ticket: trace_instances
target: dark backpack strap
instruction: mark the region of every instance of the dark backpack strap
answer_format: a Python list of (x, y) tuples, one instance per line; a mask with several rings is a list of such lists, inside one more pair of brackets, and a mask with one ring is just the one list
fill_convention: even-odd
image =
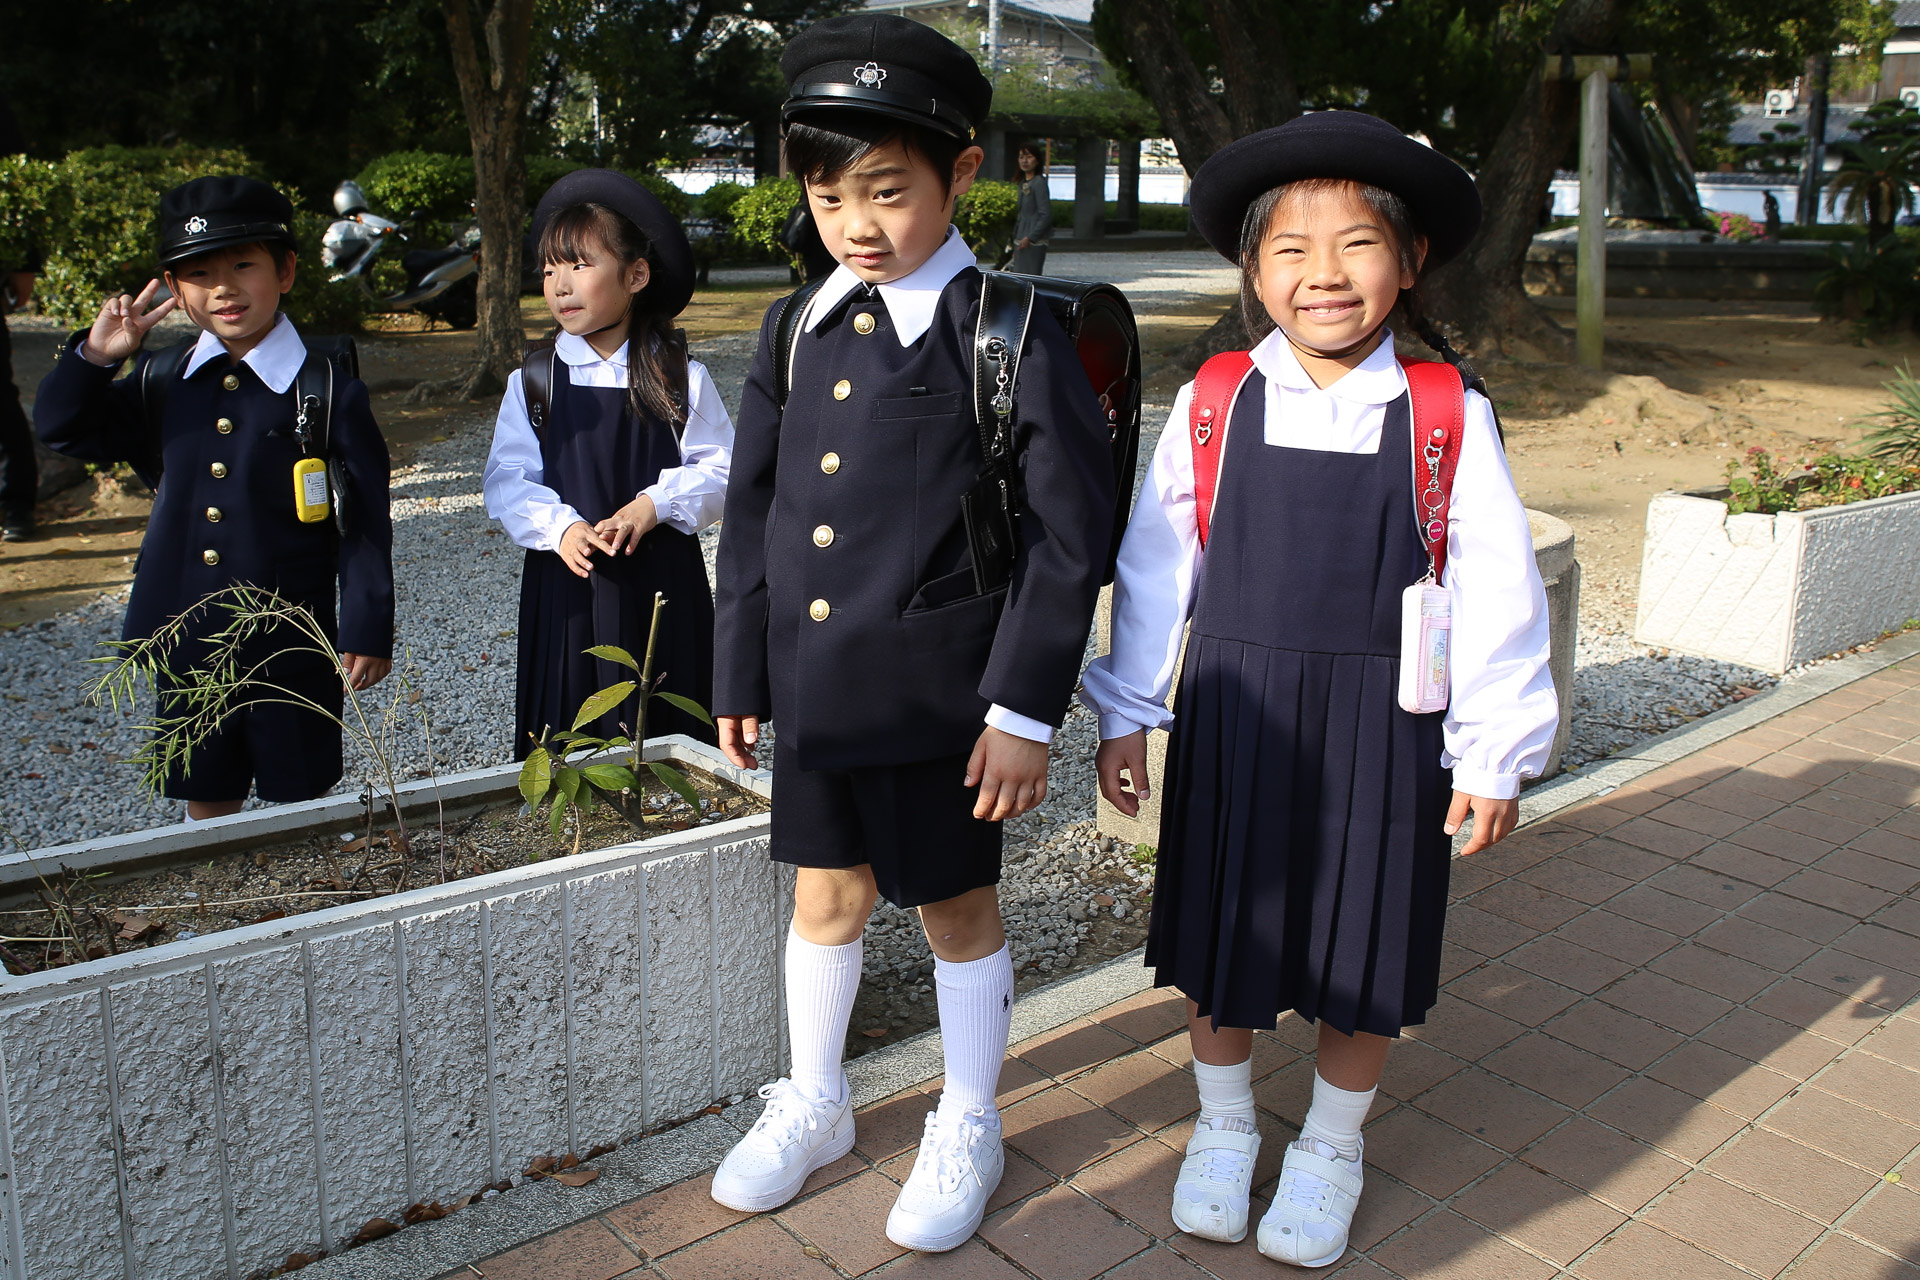
[(999, 273), (983, 272), (974, 346), (974, 401), (984, 457), (989, 466), (1005, 466), (1011, 454), (1014, 399), (1021, 359), (1034, 306), (1035, 290), (1027, 280)]
[(186, 361), (198, 341), (194, 337), (144, 354), (134, 374), (136, 378), (148, 432), (146, 456), (128, 461), (136, 473), (149, 488), (156, 491), (163, 471), (162, 429), (167, 398)]
[(793, 352), (799, 326), (813, 298), (825, 284), (827, 277), (823, 276), (804, 285), (777, 304), (781, 308), (774, 321), (772, 357), (777, 407), (783, 411), (791, 390)]
[(529, 343), (522, 365), (524, 402), (528, 418), (537, 440), (544, 442), (544, 433), (551, 409), (554, 366), (556, 359), (555, 344), (551, 339)]

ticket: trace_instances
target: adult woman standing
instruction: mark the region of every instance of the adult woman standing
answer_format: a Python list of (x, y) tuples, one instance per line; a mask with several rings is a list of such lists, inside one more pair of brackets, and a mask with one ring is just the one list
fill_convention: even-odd
[(1052, 227), (1052, 211), (1047, 176), (1046, 143), (1038, 141), (1021, 143), (1017, 153), (1017, 161), (1020, 173), (1020, 194), (1015, 227), (1015, 251), (1008, 269), (1014, 272), (1033, 275), (1042, 274)]

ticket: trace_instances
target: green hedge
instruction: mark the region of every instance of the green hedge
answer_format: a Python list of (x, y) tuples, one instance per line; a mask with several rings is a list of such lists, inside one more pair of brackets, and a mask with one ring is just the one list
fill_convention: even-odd
[(962, 236), (978, 256), (1000, 257), (1008, 250), (1017, 218), (1020, 188), (1013, 182), (987, 180), (978, 182), (955, 202), (954, 222)]
[(732, 207), (735, 241), (744, 249), (775, 261), (792, 262), (792, 258), (780, 240), (788, 217), (803, 195), (798, 178), (763, 179), (740, 197)]

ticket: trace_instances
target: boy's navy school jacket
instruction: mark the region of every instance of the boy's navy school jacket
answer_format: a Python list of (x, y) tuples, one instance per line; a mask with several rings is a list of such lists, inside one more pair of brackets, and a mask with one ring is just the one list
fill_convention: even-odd
[[(1035, 305), (1017, 385), (1015, 445), (1022, 488), (1021, 545), (1010, 585), (984, 595), (975, 593), (961, 501), (984, 467), (972, 393), (973, 350), (982, 276), (956, 233), (930, 262), (892, 287), (829, 282), (795, 339), (792, 385), (783, 420), (775, 396), (770, 312), (741, 401), (717, 572), (715, 714), (769, 717), (803, 769), (841, 769), (907, 763), (970, 752), (986, 723), (1051, 730), (1063, 717), (1079, 671), (1110, 540), (1114, 484), (1103, 413), (1070, 342), (1044, 305)], [(909, 336), (931, 308), (925, 332), (903, 345), (898, 320)]]
[[(338, 645), (340, 651), (387, 659), (392, 653), (394, 608), (388, 487), (389, 457), (364, 384), (355, 378), (334, 387), (329, 450), (349, 471), (357, 505), (349, 535), (340, 537), (331, 518), (307, 524), (296, 518), (292, 467), (303, 456), (295, 434), (295, 407), (290, 390), (307, 352), (293, 325), (283, 314), (267, 337), (235, 366), (218, 340), (204, 331), (168, 393), (158, 443), (163, 472), (136, 569), (123, 638), (144, 639), (215, 591), (240, 583), (267, 588), (311, 609), (324, 626), (334, 621), (334, 580), (339, 582)], [(51, 449), (99, 464), (140, 460), (156, 456), (137, 377), (148, 352), (136, 357), (132, 376), (115, 381), (116, 369), (95, 366), (79, 354), (87, 332), (73, 334), (55, 367), (41, 383), (35, 406), (36, 433)], [(226, 625), (223, 614), (190, 624), (189, 635), (204, 636)]]

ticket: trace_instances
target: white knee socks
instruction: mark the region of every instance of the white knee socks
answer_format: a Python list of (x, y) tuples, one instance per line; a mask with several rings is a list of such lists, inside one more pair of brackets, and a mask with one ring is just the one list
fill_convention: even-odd
[(838, 1102), (846, 1100), (846, 1083), (842, 1063), (849, 1021), (862, 972), (863, 944), (861, 938), (840, 946), (823, 946), (806, 941), (790, 928), (787, 942), (785, 979), (792, 1058), (791, 1080), (800, 1088), (813, 1096)]
[(1316, 1073), (1312, 1101), (1301, 1131), (1301, 1139), (1321, 1142), (1334, 1149), (1341, 1159), (1358, 1160), (1361, 1153), (1361, 1130), (1378, 1089), (1351, 1091), (1335, 1087)]
[(1200, 1123), (1211, 1122), (1215, 1129), (1252, 1133), (1257, 1131), (1251, 1087), (1251, 1058), (1242, 1062), (1226, 1066), (1214, 1066), (1195, 1059), (1193, 1063), (1200, 1101)]
[(992, 955), (968, 962), (949, 962), (936, 958), (935, 975), (946, 1071), (940, 1109), (982, 1107), (991, 1122), (999, 1122), (995, 1099), (998, 1077), (1008, 1046), (1014, 977), (1009, 948), (1004, 945)]

